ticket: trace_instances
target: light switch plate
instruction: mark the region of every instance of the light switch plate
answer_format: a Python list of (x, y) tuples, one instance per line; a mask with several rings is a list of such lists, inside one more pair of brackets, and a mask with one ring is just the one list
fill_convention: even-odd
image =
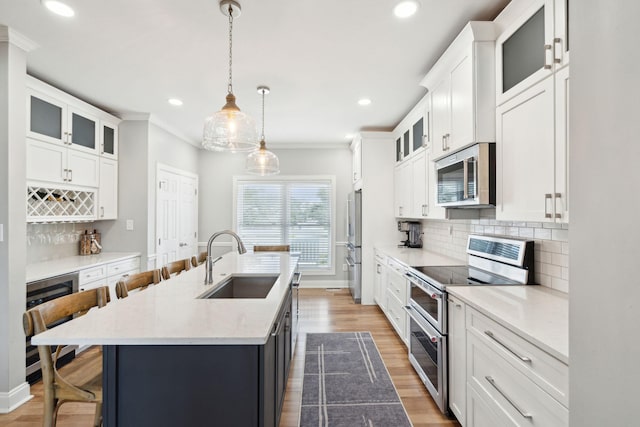
[(126, 229), (127, 231), (131, 231), (134, 230), (134, 221), (132, 219), (128, 219), (127, 221), (126, 219)]

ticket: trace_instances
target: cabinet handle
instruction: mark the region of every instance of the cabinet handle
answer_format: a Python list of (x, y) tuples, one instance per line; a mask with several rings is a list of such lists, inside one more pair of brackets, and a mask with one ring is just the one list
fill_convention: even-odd
[(523, 362), (527, 363), (531, 363), (532, 361), (530, 358), (523, 356), (520, 355), (513, 350), (496, 337), (494, 335), (491, 331), (487, 330), (483, 332), (490, 338), (504, 348)]
[(72, 145), (73, 143), (72, 137), (72, 133), (70, 132), (68, 132), (67, 135), (67, 145)]
[(68, 177), (67, 179), (68, 173), (68, 169), (63, 169), (63, 181), (66, 182), (68, 181)]
[(101, 210), (101, 217), (104, 217), (105, 213), (103, 212), (105, 212), (104, 207), (101, 206), (100, 208)]
[(101, 143), (101, 154), (104, 154), (104, 143)]
[(545, 214), (545, 218), (552, 218), (551, 212), (550, 214), (548, 211), (548, 203), (552, 198), (552, 194), (548, 193), (546, 194), (545, 195), (545, 210), (544, 208)]
[(381, 274), (381, 266), (378, 264), (376, 267), (376, 272), (379, 274)]
[(559, 212), (558, 206), (558, 202), (557, 204), (558, 199), (561, 199), (561, 193), (555, 193), (554, 196), (555, 196), (554, 200), (554, 204), (555, 218), (559, 219), (562, 218), (562, 214), (557, 212)]
[(490, 376), (485, 376), (485, 378), (495, 389), (504, 398), (511, 404), (513, 408), (517, 410), (523, 418), (532, 419), (533, 416), (521, 408), (510, 398), (499, 388), (494, 379)]
[(562, 39), (560, 38), (554, 38), (553, 43), (554, 41), (554, 45), (553, 62), (559, 65), (562, 61)]
[(353, 174), (353, 180), (356, 181), (356, 175), (357, 175), (355, 171)]
[(548, 53), (550, 53), (553, 55), (552, 49), (552, 45), (548, 44), (545, 44), (544, 47), (544, 69), (550, 69), (552, 68), (552, 64), (547, 62)]
[(427, 216), (426, 211), (426, 209), (428, 205), (424, 204), (422, 206), (422, 216)]
[(445, 151), (448, 151), (450, 148), (449, 144), (450, 138), (450, 134), (448, 133), (446, 134), (445, 135), (445, 139), (446, 143), (445, 147)]
[(72, 175), (73, 171), (70, 169), (68, 170), (69, 174), (69, 178), (68, 181), (71, 182), (73, 181), (73, 173)]
[(401, 205), (399, 208), (399, 216), (402, 216), (403, 212), (403, 208)]
[(445, 143), (445, 139), (446, 135), (442, 135), (442, 150), (443, 152), (446, 151)]

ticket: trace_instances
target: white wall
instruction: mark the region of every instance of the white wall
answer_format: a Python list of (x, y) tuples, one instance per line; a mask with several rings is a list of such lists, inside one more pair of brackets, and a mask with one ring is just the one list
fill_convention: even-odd
[[(347, 275), (341, 270), (345, 254), (344, 244), (346, 232), (346, 200), (348, 192), (352, 190), (351, 179), (351, 152), (346, 144), (343, 148), (311, 149), (272, 149), (280, 161), (281, 175), (336, 175), (336, 239), (338, 243), (336, 250), (336, 276), (305, 276), (305, 283), (316, 280), (333, 281), (340, 281), (343, 285)], [(236, 154), (201, 151), (199, 158), (200, 188), (199, 209), (199, 241), (206, 242), (212, 233), (225, 229), (233, 228), (232, 196), (233, 198), (233, 175), (244, 175), (246, 154)], [(218, 248), (218, 252), (227, 252), (230, 247)], [(221, 236), (220, 241), (230, 240), (225, 236)]]
[[(148, 179), (149, 124), (147, 120), (127, 120), (120, 123), (119, 127), (118, 180), (118, 219), (113, 221), (101, 221), (95, 225), (102, 231), (102, 239), (103, 251), (131, 251), (142, 252), (142, 266), (146, 259), (148, 206), (146, 202), (148, 189), (147, 185)], [(127, 231), (125, 225), (127, 219), (134, 220), (134, 230)]]
[[(151, 116), (145, 115), (138, 120), (124, 120), (119, 127), (119, 180), (118, 221), (98, 221), (94, 225), (102, 231), (103, 251), (136, 251), (142, 254), (141, 265), (144, 270), (147, 265), (148, 257), (155, 254), (155, 222), (156, 194), (155, 187), (157, 164), (159, 163), (197, 174), (199, 150), (151, 121)], [(128, 219), (134, 220), (134, 231), (126, 231), (125, 224)]]
[(572, 427), (635, 426), (639, 424), (637, 400), (640, 381), (640, 343), (638, 331), (640, 324), (640, 280), (638, 275), (640, 231), (638, 217), (640, 198), (637, 188), (640, 183), (640, 144), (638, 140), (640, 133), (640, 82), (640, 56), (637, 27), (640, 5), (636, 0), (574, 1), (570, 3), (571, 82), (570, 109), (570, 163), (571, 225), (569, 245), (571, 255), (569, 266), (571, 272), (570, 313), (570, 422)]
[(25, 345), (22, 321), (26, 298), (25, 276), (26, 264), (26, 246), (25, 242), (26, 228), (25, 194), (26, 188), (26, 147), (24, 143), (26, 136), (25, 122), (26, 74), (26, 51), (14, 44), (15, 35), (7, 27), (0, 26), (0, 201), (0, 222), (3, 226), (3, 239), (0, 243), (0, 412), (7, 412), (29, 397), (29, 386), (25, 382)]

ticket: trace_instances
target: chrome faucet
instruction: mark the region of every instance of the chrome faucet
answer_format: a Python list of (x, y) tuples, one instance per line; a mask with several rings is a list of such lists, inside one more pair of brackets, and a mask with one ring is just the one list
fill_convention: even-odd
[(237, 241), (238, 249), (238, 253), (242, 254), (246, 253), (246, 249), (240, 237), (236, 233), (231, 230), (223, 230), (215, 233), (209, 238), (207, 246), (206, 271), (205, 280), (205, 284), (211, 284), (213, 281), (213, 266), (215, 262), (219, 261), (222, 257), (218, 257), (214, 261), (211, 254), (213, 240), (214, 241), (219, 235), (229, 235), (233, 237)]

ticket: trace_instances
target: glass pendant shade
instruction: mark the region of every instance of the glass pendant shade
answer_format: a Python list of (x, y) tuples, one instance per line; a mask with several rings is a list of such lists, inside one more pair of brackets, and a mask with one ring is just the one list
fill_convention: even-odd
[(260, 143), (260, 148), (247, 156), (246, 165), (246, 170), (248, 173), (262, 176), (279, 174), (280, 173), (278, 157), (272, 152), (266, 149), (266, 144), (263, 138)]
[(202, 145), (205, 149), (215, 151), (244, 152), (255, 150), (258, 144), (258, 134), (255, 122), (252, 118), (241, 111), (235, 104), (235, 98), (232, 93), (227, 96), (227, 104), (220, 110), (205, 120)]
[(202, 145), (204, 149), (215, 151), (246, 152), (258, 149), (258, 133), (256, 125), (253, 119), (241, 111), (236, 104), (236, 99), (233, 93), (232, 78), (232, 40), (233, 18), (240, 15), (241, 11), (240, 4), (235, 0), (219, 0), (220, 11), (229, 18), (229, 68), (228, 91), (225, 104), (222, 109), (206, 119), (204, 124)]

